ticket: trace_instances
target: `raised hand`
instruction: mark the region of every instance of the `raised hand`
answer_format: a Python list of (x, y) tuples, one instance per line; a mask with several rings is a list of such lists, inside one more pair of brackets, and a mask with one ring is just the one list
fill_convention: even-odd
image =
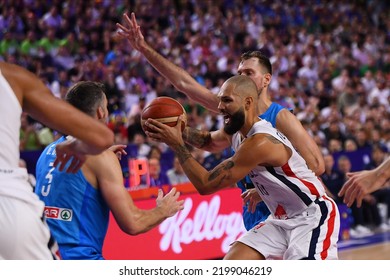
[(121, 160), (121, 159), (123, 155), (127, 155), (127, 153), (125, 149), (127, 146), (128, 145), (118, 144), (116, 145), (114, 145), (109, 148), (109, 150), (113, 151), (116, 155), (119, 160)]
[(166, 214), (166, 217), (170, 217), (176, 214), (176, 213), (184, 208), (184, 200), (178, 200), (179, 196), (180, 196), (180, 192), (176, 191), (176, 188), (172, 188), (169, 193), (167, 193), (164, 197), (162, 189), (158, 189), (158, 196), (156, 200), (157, 207), (161, 209), (162, 212)]
[(124, 13), (123, 17), (126, 27), (118, 22), (116, 25), (119, 29), (118, 34), (122, 37), (128, 39), (131, 45), (134, 49), (139, 50), (146, 44), (145, 41), (144, 37), (136, 20), (135, 14), (131, 12), (131, 20), (126, 13), (125, 15)]

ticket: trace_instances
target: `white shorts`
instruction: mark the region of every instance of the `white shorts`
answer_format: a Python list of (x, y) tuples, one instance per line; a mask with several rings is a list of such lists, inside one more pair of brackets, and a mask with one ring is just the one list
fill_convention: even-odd
[(25, 179), (24, 173), (18, 174), (15, 172), (17, 176), (0, 176), (1, 183), (0, 184), (0, 259), (13, 260), (29, 260), (42, 259), (49, 260), (58, 259), (58, 245), (51, 236), (50, 231), (46, 223), (43, 219), (43, 214), (44, 204), (32, 191), (31, 187)]
[(270, 216), (263, 222), (253, 228), (237, 240), (258, 251), (267, 259), (283, 259), (288, 260), (311, 259), (338, 259), (337, 244), (340, 225), (340, 221), (338, 209), (334, 201), (326, 197), (323, 197), (316, 200), (316, 202), (311, 204), (306, 211), (295, 217), (285, 220), (280, 220)]

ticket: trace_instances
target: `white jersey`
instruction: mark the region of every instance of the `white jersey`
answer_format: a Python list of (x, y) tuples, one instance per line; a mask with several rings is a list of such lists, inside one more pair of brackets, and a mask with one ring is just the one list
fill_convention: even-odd
[(28, 176), (26, 168), (19, 168), (18, 164), (20, 155), (19, 150), (19, 133), (20, 129), (22, 108), (9, 84), (0, 71), (0, 260), (5, 259), (57, 259), (58, 246), (52, 238), (48, 227), (43, 217), (44, 204), (38, 198), (33, 191), (31, 186), (28, 182)]
[[(247, 136), (250, 137), (256, 134), (263, 133), (271, 135), (280, 141), (293, 152), (287, 163), (279, 167), (270, 167), (258, 166), (250, 172), (249, 176), (260, 195), (274, 217), (280, 219), (284, 219), (291, 218), (301, 213), (307, 209), (309, 205), (317, 199), (325, 194), (325, 190), (321, 182), (312, 171), (308, 168), (304, 159), (299, 155), (290, 142), (282, 133), (277, 130), (268, 122), (264, 120), (261, 120), (252, 127)], [(237, 151), (242, 141), (240, 132), (233, 135), (232, 146)]]
[(1, 118), (0, 127), (0, 169), (10, 169), (18, 167), (19, 155), (19, 144), (20, 122), (21, 117), (22, 109), (19, 102), (10, 86), (0, 71), (0, 120)]

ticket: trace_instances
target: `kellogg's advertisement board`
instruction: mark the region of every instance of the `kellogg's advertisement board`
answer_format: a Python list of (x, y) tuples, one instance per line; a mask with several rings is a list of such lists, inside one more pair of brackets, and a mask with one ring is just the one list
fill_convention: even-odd
[[(182, 194), (181, 199), (185, 200), (184, 209), (172, 217), (166, 220), (158, 226), (150, 231), (136, 236), (131, 236), (122, 232), (111, 215), (110, 219), (110, 223), (103, 250), (105, 259), (124, 260), (191, 260), (218, 259), (223, 257), (229, 249), (229, 245), (239, 237), (245, 230), (242, 220), (242, 201), (240, 197), (240, 190), (237, 188), (229, 188), (212, 195), (202, 196), (196, 193)], [(150, 199), (135, 201), (135, 204), (142, 209), (150, 209), (156, 206), (154, 197)]]

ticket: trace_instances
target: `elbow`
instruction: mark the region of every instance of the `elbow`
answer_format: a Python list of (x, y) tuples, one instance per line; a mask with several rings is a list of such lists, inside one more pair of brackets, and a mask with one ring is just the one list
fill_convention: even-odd
[(114, 141), (114, 134), (112, 130), (107, 127), (106, 126), (102, 134), (99, 135), (97, 143), (95, 143), (97, 149), (101, 151), (103, 151), (107, 149), (113, 145)]
[(206, 187), (206, 186), (202, 184), (203, 185), (198, 186), (194, 185), (196, 188), (199, 194), (203, 196), (204, 195), (208, 195), (212, 194), (216, 192), (216, 191), (217, 190), (212, 187)]
[(213, 193), (208, 191), (202, 190), (198, 190), (198, 193), (201, 195), (208, 195)]
[(103, 145), (105, 148), (106, 149), (112, 146), (115, 140), (113, 130), (112, 132), (109, 128), (109, 132), (107, 132), (107, 136), (103, 144)]
[(317, 161), (315, 165), (314, 167), (313, 165), (313, 169), (312, 169), (316, 176), (318, 176), (322, 175), (325, 171), (325, 166), (323, 161)]
[(120, 226), (121, 230), (127, 234), (133, 236), (139, 235), (140, 234), (144, 232), (145, 232), (145, 231), (138, 227), (129, 225), (127, 226)]
[(172, 80), (172, 85), (174, 86), (177, 91), (178, 89), (178, 91), (186, 94), (187, 84), (185, 81), (181, 80), (174, 80), (173, 82)]
[(322, 175), (325, 171), (325, 167), (324, 166), (317, 168), (317, 171), (315, 172), (317, 176), (318, 176)]

